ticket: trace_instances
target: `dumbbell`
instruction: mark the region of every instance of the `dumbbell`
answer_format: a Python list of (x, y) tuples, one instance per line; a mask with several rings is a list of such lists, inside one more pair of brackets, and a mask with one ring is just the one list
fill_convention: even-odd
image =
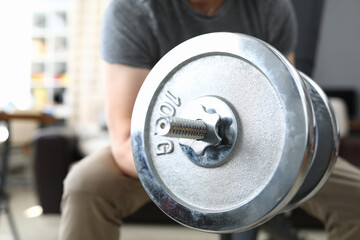
[(253, 37), (242, 34), (221, 32), (202, 35), (183, 42), (165, 55), (150, 72), (140, 90), (134, 106), (131, 124), (132, 151), (139, 177), (144, 188), (152, 200), (163, 212), (176, 221), (191, 228), (209, 232), (224, 233), (243, 231), (259, 226), (279, 213), (295, 208), (315, 194), (328, 179), (337, 157), (339, 146), (339, 129), (335, 115), (325, 94), (317, 84), (304, 74), (296, 70), (281, 53), (267, 43)]

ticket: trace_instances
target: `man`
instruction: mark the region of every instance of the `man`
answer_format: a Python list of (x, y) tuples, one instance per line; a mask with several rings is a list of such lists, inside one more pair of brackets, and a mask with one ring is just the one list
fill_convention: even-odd
[[(106, 106), (107, 120), (111, 142), (111, 148), (105, 149), (84, 159), (71, 170), (65, 181), (60, 232), (60, 239), (109, 239), (119, 239), (119, 227), (123, 218), (134, 212), (149, 200), (138, 179), (131, 151), (130, 128), (132, 109), (139, 89), (150, 70), (161, 57), (178, 44), (190, 38), (204, 33), (221, 31), (245, 33), (261, 39), (271, 44), (285, 55), (294, 64), (294, 50), (296, 39), (296, 27), (294, 14), (290, 2), (286, 0), (134, 0), (112, 0), (109, 5), (105, 14), (102, 43), (102, 56), (105, 61), (106, 95)], [(306, 207), (322, 218), (328, 228), (337, 226), (340, 219), (336, 219), (328, 226), (329, 209), (325, 203), (319, 214), (316, 210), (320, 201), (316, 201)], [(356, 228), (360, 225), (358, 219), (352, 218), (355, 224), (351, 225), (355, 230), (350, 230), (350, 238), (356, 236)], [(337, 237), (338, 230), (331, 239), (342, 239)]]

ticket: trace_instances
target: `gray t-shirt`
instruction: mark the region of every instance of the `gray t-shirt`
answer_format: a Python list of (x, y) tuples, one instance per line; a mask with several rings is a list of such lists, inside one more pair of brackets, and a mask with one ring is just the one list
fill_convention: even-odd
[(272, 45), (285, 55), (294, 50), (296, 39), (296, 25), (294, 12), (290, 0), (227, 0), (215, 15), (209, 16), (202, 15), (189, 5), (186, 0), (111, 0), (105, 13), (102, 32), (101, 51), (103, 59), (110, 63), (116, 63), (151, 69), (159, 59), (175, 46), (188, 39), (198, 35), (213, 32), (235, 32), (248, 34), (263, 40)]

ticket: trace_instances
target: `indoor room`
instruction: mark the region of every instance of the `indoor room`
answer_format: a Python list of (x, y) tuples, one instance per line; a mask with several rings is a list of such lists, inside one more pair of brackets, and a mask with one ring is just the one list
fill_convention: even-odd
[(113, 0), (14, 0), (3, 2), (0, 8), (0, 164), (0, 240), (137, 240), (351, 240), (360, 239), (360, 54), (360, 14), (360, 2), (354, 0)]

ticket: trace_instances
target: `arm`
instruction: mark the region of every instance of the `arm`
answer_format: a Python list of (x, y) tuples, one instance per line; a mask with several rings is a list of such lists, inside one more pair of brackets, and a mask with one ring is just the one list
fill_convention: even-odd
[(138, 177), (133, 158), (131, 148), (131, 142), (130, 131), (132, 110), (139, 90), (149, 71), (148, 69), (131, 67), (119, 64), (115, 64), (105, 63), (106, 96), (105, 103), (106, 116), (110, 135), (111, 149), (113, 155), (116, 163), (120, 170), (125, 174), (131, 177), (138, 178)]

